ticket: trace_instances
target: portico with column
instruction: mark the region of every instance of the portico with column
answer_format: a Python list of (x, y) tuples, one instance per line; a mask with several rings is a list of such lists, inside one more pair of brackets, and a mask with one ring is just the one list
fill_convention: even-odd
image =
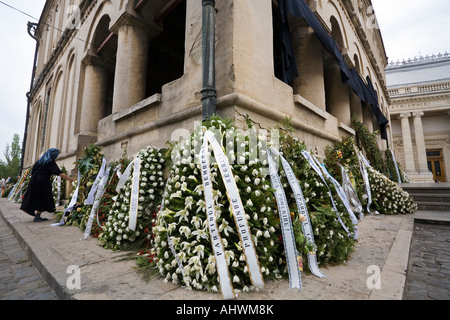
[(158, 30), (154, 30), (141, 19), (131, 15), (125, 12), (110, 30), (118, 35), (117, 62), (114, 83), (113, 108), (113, 113), (125, 110), (133, 105), (146, 98), (147, 69), (148, 61), (149, 39), (149, 34)]
[[(433, 182), (433, 178), (432, 174), (429, 170), (427, 164), (425, 141), (424, 136), (421, 117), (425, 114), (422, 112), (406, 112), (399, 115), (401, 123), (401, 127), (403, 147), (405, 168), (406, 174), (417, 182)], [(410, 124), (409, 119), (413, 116), (413, 124), (415, 145), (415, 149), (413, 148), (413, 144)], [(416, 166), (414, 150), (416, 150), (417, 166)]]
[(77, 151), (76, 154), (79, 158), (83, 153), (84, 148), (91, 143), (96, 143), (98, 136), (98, 122), (104, 117), (104, 113), (106, 100), (108, 80), (108, 65), (104, 63), (104, 61), (96, 55), (88, 53), (82, 61), (82, 68), (84, 71), (83, 94), (81, 98), (81, 108), (78, 117)]
[(425, 183), (428, 179), (431, 183), (433, 180), (433, 176), (428, 167), (427, 163), (426, 148), (425, 143), (424, 132), (422, 122), (422, 117), (424, 116), (424, 112), (412, 112), (414, 127), (415, 139), (417, 154), (417, 159), (418, 165), (417, 170), (419, 175), (418, 179), (423, 179)]
[(312, 28), (302, 19), (299, 19), (291, 23), (293, 44), (296, 56), (296, 60), (299, 76), (294, 80), (292, 85), (294, 94), (298, 94), (305, 98), (322, 110), (326, 111), (325, 90), (323, 59), (323, 50), (322, 45), (315, 34)]

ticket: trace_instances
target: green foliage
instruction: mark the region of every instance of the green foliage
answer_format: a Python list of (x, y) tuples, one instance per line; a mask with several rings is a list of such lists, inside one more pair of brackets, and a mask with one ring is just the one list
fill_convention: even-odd
[[(138, 250), (147, 245), (152, 236), (151, 230), (159, 207), (161, 203), (165, 183), (163, 175), (165, 164), (164, 151), (154, 147), (148, 147), (139, 151), (137, 155), (141, 161), (140, 167), (139, 188), (139, 202), (136, 227), (135, 232), (129, 228), (130, 201), (132, 189), (133, 168), (131, 168), (130, 175), (124, 186), (117, 195), (117, 200), (113, 203), (109, 205), (110, 210), (106, 217), (100, 234), (98, 238), (100, 243), (103, 247), (115, 250)], [(122, 170), (126, 170), (124, 165)]]
[(342, 183), (341, 169), (339, 165), (345, 166), (353, 187), (356, 191), (359, 199), (364, 208), (367, 201), (367, 197), (364, 197), (365, 191), (363, 178), (360, 170), (358, 157), (356, 153), (356, 145), (354, 137), (347, 137), (337, 141), (332, 145), (328, 146), (325, 151), (325, 157), (324, 162), (331, 175), (340, 183)]
[[(280, 241), (279, 218), (275, 211), (276, 207), (270, 183), (261, 172), (262, 164), (258, 161), (249, 161), (250, 148), (248, 138), (232, 126), (231, 120), (223, 120), (215, 116), (203, 124), (190, 138), (179, 144), (175, 150), (180, 157), (171, 165), (165, 200), (165, 209), (159, 213), (153, 232), (155, 236), (153, 248), (141, 254), (139, 260), (139, 266), (145, 267), (146, 256), (148, 270), (155, 270), (167, 281), (184, 285), (189, 289), (218, 291), (219, 286), (214, 255), (210, 242), (200, 165), (194, 153), (189, 152), (200, 148), (202, 129), (215, 129), (219, 143), (224, 145), (233, 140), (234, 146), (244, 146), (246, 151), (241, 162), (237, 164), (235, 152), (227, 149), (237, 186), (241, 192), (241, 199), (244, 207), (263, 276), (267, 279), (274, 279), (281, 276), (280, 266), (283, 267), (282, 246)], [(217, 164), (211, 160), (211, 167), (217, 223), (224, 245), (229, 271), (235, 290), (247, 291), (251, 286), (243, 252), (224, 183)], [(174, 249), (184, 268), (184, 278), (168, 245), (168, 237), (171, 241)]]
[[(343, 204), (339, 200), (335, 191), (333, 191), (333, 197), (337, 205), (339, 212), (337, 213), (333, 210), (327, 187), (323, 183), (321, 179), (311, 167), (301, 153), (302, 151), (307, 149), (305, 143), (294, 137), (290, 134), (292, 132), (288, 117), (283, 124), (284, 128), (283, 132), (280, 136), (280, 144), (283, 155), (291, 166), (300, 184), (305, 200), (313, 229), (316, 248), (316, 254), (319, 265), (334, 264), (338, 264), (348, 260), (354, 249), (354, 242), (352, 234), (348, 235), (347, 234), (337, 219), (337, 214), (339, 214), (347, 228), (352, 229), (352, 222)], [(293, 223), (297, 245), (297, 249), (303, 258), (303, 264), (307, 266), (307, 253), (313, 250), (310, 245), (306, 243), (301, 227), (301, 223), (295, 200), (294, 195), (288, 184), (283, 170), (281, 175), (287, 198), (293, 217)], [(307, 267), (303, 269), (307, 271)], [(330, 181), (327, 182), (331, 185)]]
[[(398, 182), (399, 180), (399, 176), (398, 176), (394, 161), (390, 148), (385, 151), (385, 160), (389, 177), (393, 182)], [(398, 166), (398, 168), (400, 172), (400, 168)]]
[(12, 144), (7, 144), (4, 152), (4, 156), (5, 160), (0, 160), (0, 178), (6, 178), (11, 177), (11, 182), (16, 182), (20, 174), (21, 149), (20, 138), (18, 134), (14, 134)]
[(92, 144), (85, 148), (83, 158), (78, 159), (75, 163), (80, 171), (81, 176), (80, 180), (77, 203), (75, 210), (71, 212), (67, 219), (66, 225), (74, 225), (79, 226), (80, 229), (85, 230), (87, 219), (91, 211), (92, 205), (84, 205), (84, 202), (87, 198), (90, 190), (101, 167), (104, 156), (102, 152), (102, 147)]
[(372, 166), (377, 170), (386, 175), (388, 175), (387, 168), (383, 158), (382, 154), (376, 141), (378, 131), (370, 132), (367, 127), (356, 118), (356, 116), (352, 116), (352, 124), (361, 143), (366, 153), (368, 159)]

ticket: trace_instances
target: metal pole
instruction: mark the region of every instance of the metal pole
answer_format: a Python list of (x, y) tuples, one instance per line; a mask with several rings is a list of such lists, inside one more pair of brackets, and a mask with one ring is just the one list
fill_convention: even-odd
[(202, 63), (203, 71), (202, 75), (203, 81), (203, 87), (201, 91), (202, 95), (202, 121), (209, 119), (212, 115), (216, 113), (216, 99), (215, 76), (215, 0), (202, 0)]

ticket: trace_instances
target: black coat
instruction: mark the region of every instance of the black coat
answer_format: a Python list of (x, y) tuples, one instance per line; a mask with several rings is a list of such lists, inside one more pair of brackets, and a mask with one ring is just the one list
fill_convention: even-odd
[(51, 161), (43, 166), (37, 162), (34, 165), (32, 169), (32, 175), (21, 205), (20, 209), (30, 211), (39, 211), (56, 212), (55, 204), (52, 192), (52, 185), (51, 176), (55, 175), (59, 176), (62, 172), (54, 161)]

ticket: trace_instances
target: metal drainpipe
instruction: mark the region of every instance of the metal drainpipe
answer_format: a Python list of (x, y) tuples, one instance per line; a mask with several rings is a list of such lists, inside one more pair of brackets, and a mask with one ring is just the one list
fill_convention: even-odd
[(215, 0), (202, 0), (202, 65), (203, 71), (202, 75), (203, 81), (203, 87), (201, 91), (202, 95), (201, 102), (202, 100), (202, 121), (208, 120), (212, 115), (216, 113), (216, 99), (215, 76)]
[(20, 167), (20, 175), (22, 175), (23, 168), (24, 162), (25, 151), (27, 139), (29, 119), (31, 100), (30, 94), (33, 87), (35, 75), (36, 67), (37, 55), (38, 57), (39, 42), (34, 34), (32, 34), (32, 31), (35, 32), (38, 25), (37, 23), (28, 22), (27, 27), (27, 32), (36, 42), (35, 52), (32, 73), (30, 88), (30, 90), (27, 94), (26, 92), (27, 102), (26, 119), (25, 124), (23, 142), (22, 149), (22, 153)]

